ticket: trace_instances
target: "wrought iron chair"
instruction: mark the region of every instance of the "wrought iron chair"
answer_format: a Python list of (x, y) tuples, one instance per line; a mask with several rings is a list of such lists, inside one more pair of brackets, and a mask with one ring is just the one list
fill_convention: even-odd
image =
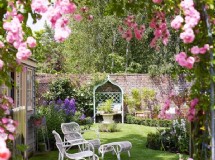
[[(82, 132), (80, 127), (78, 123), (74, 122), (69, 122), (71, 123), (62, 123), (61, 126), (62, 131), (64, 135), (64, 142), (68, 141), (81, 142), (86, 141), (86, 140), (85, 140), (81, 134), (81, 132)], [(98, 149), (99, 148), (101, 143), (99, 138), (99, 134), (98, 131), (94, 130), (92, 130), (96, 132), (97, 138), (98, 139), (88, 140), (87, 141), (87, 143), (88, 142), (92, 144), (94, 148)], [(89, 131), (88, 129), (87, 131)]]
[[(94, 149), (91, 143), (85, 142), (86, 143), (81, 142), (81, 145), (85, 145), (85, 149), (84, 151), (80, 151), (75, 153), (67, 153), (67, 150), (72, 147), (75, 146), (80, 145), (80, 143), (69, 143), (69, 140), (67, 143), (63, 142), (59, 134), (54, 130), (52, 132), (54, 136), (56, 141), (56, 145), (59, 151), (59, 153), (58, 160), (64, 160), (64, 157), (67, 158), (75, 160), (86, 160), (87, 158), (90, 159), (95, 160), (99, 160), (98, 156), (95, 154), (94, 153)], [(90, 150), (91, 149), (93, 150)]]

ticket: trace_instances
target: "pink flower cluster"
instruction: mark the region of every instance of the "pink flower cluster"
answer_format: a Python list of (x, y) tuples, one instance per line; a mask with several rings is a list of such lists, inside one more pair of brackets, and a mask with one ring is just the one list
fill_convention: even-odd
[(196, 120), (195, 119), (196, 109), (195, 108), (199, 101), (198, 98), (193, 99), (190, 103), (190, 107), (187, 115), (187, 119), (190, 121)]
[(14, 140), (14, 136), (16, 129), (16, 128), (18, 124), (17, 122), (10, 118), (6, 118), (6, 115), (7, 117), (10, 113), (10, 110), (13, 105), (13, 101), (12, 98), (8, 97), (4, 95), (0, 95), (0, 113), (1, 111), (0, 118), (0, 138), (4, 139), (5, 140), (9, 139), (10, 140)]
[(11, 154), (11, 153), (7, 147), (6, 144), (5, 140), (3, 140), (0, 136), (0, 160), (8, 160), (10, 158)]
[(135, 16), (131, 15), (129, 16), (124, 20), (124, 24), (126, 27), (126, 29), (125, 29), (121, 26), (118, 27), (118, 30), (122, 36), (122, 38), (126, 39), (126, 41), (130, 41), (133, 37), (132, 29), (134, 31), (134, 35), (136, 39), (141, 40), (144, 32), (145, 31), (145, 27), (144, 25), (140, 25), (138, 28), (138, 24), (135, 21)]
[(33, 0), (31, 4), (31, 7), (34, 12), (39, 13), (45, 13), (48, 9), (48, 4), (49, 4), (48, 0)]
[(158, 4), (162, 3), (163, 0), (151, 0), (154, 2), (152, 3), (157, 3)]
[(182, 27), (182, 23), (185, 22), (182, 29), (183, 29), (183, 31), (180, 35), (180, 37), (183, 41), (185, 43), (192, 43), (194, 41), (195, 37), (195, 35), (193, 29), (199, 22), (200, 20), (200, 13), (194, 8), (194, 4), (193, 0), (183, 0), (185, 1), (181, 1), (180, 5), (182, 9), (185, 16), (185, 19), (183, 19), (180, 15), (176, 16), (174, 20), (171, 23), (171, 27), (177, 30), (181, 28)]
[(199, 54), (205, 54), (208, 50), (209, 52), (210, 47), (209, 44), (205, 44), (204, 46), (199, 48), (198, 46), (193, 46), (191, 49), (191, 53), (196, 55)]
[[(57, 42), (61, 42), (68, 38), (71, 33), (71, 29), (68, 27), (69, 19), (69, 18), (65, 16), (68, 14), (74, 14), (77, 8), (77, 6), (73, 3), (68, 0), (58, 0), (55, 4), (54, 6), (50, 6), (48, 9), (48, 16), (49, 22), (50, 22), (52, 27), (55, 31), (55, 33), (54, 37)], [(80, 21), (80, 17), (76, 19), (79, 19)]]
[[(32, 54), (28, 47), (32, 48), (36, 46), (36, 42), (33, 37), (29, 37), (27, 38), (27, 42), (24, 42), (24, 38), (23, 37), (24, 33), (22, 29), (22, 25), (23, 17), (21, 14), (17, 14), (17, 11), (13, 3), (11, 3), (10, 6), (12, 8), (12, 12), (7, 12), (5, 18), (6, 16), (6, 18), (3, 24), (3, 28), (7, 31), (6, 34), (6, 41), (14, 46), (18, 51), (16, 55), (18, 61), (28, 59), (31, 55)], [(1, 43), (1, 48), (5, 46), (3, 45), (5, 44)]]
[(160, 112), (158, 116), (158, 118), (165, 119), (171, 119), (170, 115), (165, 112), (168, 110), (169, 110), (171, 102), (170, 99), (170, 97), (168, 97), (168, 98), (165, 102), (163, 107), (162, 107)]
[(150, 47), (155, 47), (156, 49), (156, 42), (160, 39), (161, 39), (163, 44), (166, 45), (167, 45), (169, 36), (170, 36), (169, 30), (168, 30), (165, 18), (165, 14), (162, 12), (156, 12), (155, 16), (151, 21), (149, 26), (153, 29), (154, 29), (154, 37), (151, 42), (150, 45)]
[(190, 69), (192, 69), (195, 62), (195, 58), (191, 56), (189, 57), (186, 56), (188, 55), (184, 52), (181, 52), (175, 56), (176, 61), (183, 67)]

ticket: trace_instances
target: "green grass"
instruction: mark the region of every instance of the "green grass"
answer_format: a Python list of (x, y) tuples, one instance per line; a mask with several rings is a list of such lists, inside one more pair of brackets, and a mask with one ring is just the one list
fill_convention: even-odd
[[(118, 141), (129, 141), (132, 143), (131, 156), (132, 157), (128, 158), (128, 154), (126, 152), (121, 154), (121, 160), (177, 160), (179, 159), (177, 154), (155, 150), (153, 150), (146, 148), (146, 138), (148, 133), (151, 132), (156, 132), (156, 128), (138, 125), (124, 124), (120, 124), (118, 125), (122, 131), (118, 132), (110, 133), (100, 132), (100, 139), (102, 144)], [(47, 152), (33, 156), (30, 160), (44, 160), (42, 159), (49, 160), (53, 160), (57, 159), (58, 155), (58, 151), (50, 151), (52, 152)], [(111, 153), (106, 153), (105, 156), (104, 160), (117, 160), (116, 155), (112, 155)], [(87, 139), (96, 138), (95, 133), (88, 132), (83, 135)], [(94, 128), (98, 127), (97, 126), (96, 124), (93, 128)]]

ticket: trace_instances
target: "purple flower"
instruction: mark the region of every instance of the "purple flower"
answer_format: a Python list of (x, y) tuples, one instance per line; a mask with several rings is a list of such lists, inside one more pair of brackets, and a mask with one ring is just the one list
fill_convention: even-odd
[(80, 118), (80, 120), (84, 120), (86, 117), (83, 113)]
[(60, 105), (64, 102), (60, 99), (58, 99), (56, 103), (58, 104), (56, 105)]

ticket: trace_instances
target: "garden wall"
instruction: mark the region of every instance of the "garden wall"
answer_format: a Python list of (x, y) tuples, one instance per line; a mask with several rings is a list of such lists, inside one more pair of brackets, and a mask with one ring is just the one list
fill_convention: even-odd
[[(112, 81), (117, 84), (123, 89), (125, 94), (130, 94), (131, 90), (134, 88), (141, 88), (145, 87), (150, 88), (155, 90), (157, 94), (157, 99), (159, 104), (161, 104), (164, 102), (166, 95), (170, 93), (171, 89), (174, 88), (174, 85), (170, 78), (163, 76), (155, 77), (151, 77), (147, 74), (111, 74), (109, 75), (111, 80)], [(82, 85), (90, 83), (92, 76), (88, 74), (74, 75), (73, 74), (69, 75), (53, 74), (37, 74), (36, 77), (38, 84), (37, 96), (38, 100), (38, 105), (42, 104), (43, 102), (42, 94), (48, 92), (50, 83), (58, 78), (63, 77), (70, 77), (71, 80), (75, 80), (78, 85)]]

